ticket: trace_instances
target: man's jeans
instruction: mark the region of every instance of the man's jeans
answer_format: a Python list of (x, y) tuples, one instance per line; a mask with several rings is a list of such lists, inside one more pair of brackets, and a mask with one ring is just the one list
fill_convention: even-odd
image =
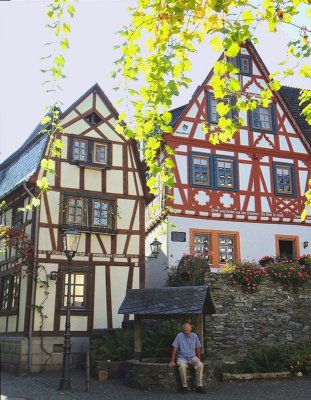
[(182, 384), (183, 387), (187, 387), (187, 380), (186, 376), (187, 372), (187, 369), (189, 365), (194, 367), (195, 369), (196, 386), (203, 386), (203, 370), (204, 366), (203, 364), (197, 356), (193, 357), (193, 358), (185, 360), (180, 358), (177, 359), (177, 364), (179, 368), (179, 372)]

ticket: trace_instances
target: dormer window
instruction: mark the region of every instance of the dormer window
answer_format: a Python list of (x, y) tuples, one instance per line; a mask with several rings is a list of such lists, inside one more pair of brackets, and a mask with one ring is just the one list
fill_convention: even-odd
[(102, 121), (102, 119), (94, 112), (92, 112), (92, 113), (88, 115), (85, 118), (84, 116), (84, 120), (90, 124), (91, 125), (96, 125)]
[(111, 153), (111, 144), (107, 142), (99, 141), (95, 139), (91, 138), (83, 139), (79, 137), (71, 137), (71, 153), (70, 157), (72, 163), (78, 164), (80, 166), (87, 166), (95, 168), (105, 168), (110, 166)]

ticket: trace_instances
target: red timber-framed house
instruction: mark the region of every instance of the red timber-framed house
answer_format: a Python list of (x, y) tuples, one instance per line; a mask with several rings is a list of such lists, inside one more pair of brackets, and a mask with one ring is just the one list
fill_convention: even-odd
[[(189, 103), (172, 111), (173, 134), (165, 137), (166, 143), (175, 150), (175, 164), (174, 201), (172, 205), (176, 212), (168, 214), (167, 219), (177, 230), (168, 225), (165, 230), (153, 206), (158, 205), (162, 209), (164, 197), (161, 191), (147, 207), (146, 216), (147, 248), (155, 236), (162, 242), (162, 253), (159, 259), (148, 263), (146, 274), (146, 286), (164, 286), (167, 276), (167, 268), (177, 264), (184, 253), (206, 254), (206, 247), (214, 254), (209, 258), (212, 270), (216, 270), (227, 260), (258, 260), (264, 256), (287, 256), (296, 259), (301, 255), (310, 252), (311, 240), (310, 216), (303, 224), (299, 218), (304, 206), (304, 194), (308, 188), (311, 171), (311, 128), (300, 114), (299, 99), (299, 89), (285, 87), (273, 94), (272, 103), (268, 108), (259, 107), (253, 111), (239, 114), (244, 118), (245, 124), (230, 142), (211, 145), (202, 130), (202, 122), (207, 121), (211, 125), (216, 124), (219, 117), (216, 110), (217, 101), (214, 97), (210, 82), (213, 76), (212, 70), (201, 86), (197, 89)], [(268, 81), (269, 73), (253, 45), (249, 43), (242, 48), (240, 54), (232, 61), (241, 70), (237, 76), (241, 83), (242, 94), (249, 97), (258, 94)], [(228, 101), (236, 101), (232, 96)]]
[[(38, 126), (21, 148), (0, 165), (0, 201), (5, 200), (8, 208), (2, 210), (0, 224), (11, 226), (24, 225), (34, 247), (35, 259), (42, 268), (38, 268), (40, 279), (49, 278), (49, 288), (45, 289), (29, 275), (24, 278), (13, 274), (16, 257), (15, 249), (11, 248), (1, 255), (0, 268), (0, 340), (2, 344), (2, 366), (19, 373), (27, 371), (38, 372), (45, 363), (49, 368), (60, 367), (62, 360), (62, 347), (64, 331), (68, 267), (62, 244), (62, 232), (71, 226), (82, 232), (78, 251), (73, 261), (71, 316), (72, 350), (73, 361), (88, 348), (90, 333), (103, 329), (121, 327), (123, 317), (117, 313), (128, 289), (144, 287), (145, 277), (145, 210), (144, 181), (136, 143), (124, 139), (114, 130), (119, 115), (97, 83), (66, 111), (60, 117), (64, 132), (61, 139), (64, 145), (60, 159), (56, 159), (56, 174), (50, 183), (52, 189), (41, 196), (41, 204), (31, 212), (19, 213), (17, 208), (27, 205), (36, 193), (35, 181), (43, 175), (39, 164), (48, 151), (48, 137), (39, 133), (43, 126)], [(30, 305), (43, 306), (42, 311), (46, 317), (42, 323), (41, 315)]]

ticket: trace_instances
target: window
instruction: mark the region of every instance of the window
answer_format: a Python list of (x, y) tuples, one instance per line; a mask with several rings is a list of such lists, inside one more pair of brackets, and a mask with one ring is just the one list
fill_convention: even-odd
[(14, 311), (18, 309), (19, 293), (20, 277), (16, 275), (6, 275), (0, 278), (0, 311)]
[(210, 179), (210, 157), (208, 156), (193, 155), (192, 160), (192, 180), (194, 184), (199, 185), (211, 186)]
[(275, 236), (276, 244), (276, 254), (278, 257), (287, 258), (292, 260), (296, 260), (299, 256), (299, 237), (297, 236), (283, 235), (277, 235)]
[[(73, 272), (71, 275), (71, 293), (70, 304), (71, 308), (81, 309), (86, 308), (86, 272)], [(62, 299), (62, 307), (66, 308), (67, 304), (68, 284), (69, 273), (64, 273), (64, 277), (63, 286), (64, 287)]]
[(203, 256), (207, 257), (210, 251), (209, 261), (215, 268), (220, 264), (224, 263), (231, 260), (240, 260), (239, 249), (239, 234), (236, 232), (210, 231), (196, 230), (190, 229), (190, 244), (193, 251), (196, 256)]
[(110, 160), (111, 144), (107, 142), (101, 142), (94, 139), (82, 139), (79, 137), (71, 137), (71, 154), (70, 158), (72, 163), (84, 166), (90, 165), (99, 168), (106, 168), (110, 166)]
[(68, 224), (77, 225), (84, 225), (86, 224), (87, 214), (87, 208), (86, 204), (85, 199), (81, 198), (69, 197), (68, 200), (67, 212), (67, 216), (66, 220)]
[[(231, 106), (235, 105), (235, 99), (233, 96), (229, 97), (225, 97), (224, 99), (215, 99), (213, 95), (213, 93), (208, 93), (208, 122), (215, 124), (218, 123), (219, 117), (219, 115), (217, 111), (217, 103), (222, 102)], [(237, 116), (235, 110), (230, 110), (228, 114), (227, 113), (226, 118), (230, 118), (233, 119)]]
[(70, 226), (78, 226), (78, 229), (85, 231), (96, 231), (101, 232), (114, 233), (115, 225), (116, 204), (115, 200), (103, 198), (96, 196), (82, 197), (65, 193), (63, 196), (63, 228), (67, 228)]
[(88, 115), (85, 117), (84, 118), (85, 121), (91, 125), (96, 125), (102, 121), (101, 117), (99, 117), (99, 115), (97, 113), (93, 112), (92, 113)]
[(93, 213), (92, 222), (93, 226), (108, 226), (108, 228), (111, 224), (110, 219), (111, 221), (110, 203), (106, 201), (93, 200), (93, 208), (92, 206)]
[(87, 161), (87, 140), (75, 139), (73, 141), (73, 159), (76, 160), (83, 161)]
[(283, 196), (289, 196), (296, 197), (296, 189), (294, 175), (295, 177), (294, 170), (294, 165), (290, 164), (286, 164), (275, 162), (273, 164), (274, 182), (275, 194)]
[[(86, 266), (74, 266), (71, 274), (70, 297), (70, 304), (72, 315), (88, 315), (91, 305), (91, 283), (92, 285), (91, 273)], [(68, 266), (61, 266), (58, 274), (57, 295), (57, 312), (65, 316), (66, 310), (69, 281)]]
[(252, 76), (253, 72), (252, 63), (252, 58), (249, 56), (240, 54), (239, 56), (232, 58), (227, 57), (228, 62), (230, 62), (235, 67), (239, 69), (241, 75)]
[(93, 161), (94, 163), (107, 164), (107, 145), (99, 144), (100, 143), (95, 143), (94, 146), (94, 157)]
[(213, 155), (201, 153), (190, 153), (190, 186), (195, 187), (203, 187), (212, 189), (227, 190), (238, 190), (237, 166), (237, 162), (235, 158), (227, 156)]
[(216, 158), (216, 177), (217, 187), (219, 188), (223, 187), (228, 188), (234, 188), (234, 160), (232, 159), (220, 158)]
[(276, 127), (275, 118), (275, 111), (273, 103), (271, 106), (267, 108), (263, 107), (258, 107), (254, 110), (250, 112), (250, 125), (253, 130), (260, 131), (266, 131), (271, 133), (275, 133), (275, 125)]
[(20, 209), (19, 208), (23, 206), (21, 205), (13, 207), (12, 212), (12, 226), (17, 227), (21, 226), (23, 223), (23, 212), (18, 210)]

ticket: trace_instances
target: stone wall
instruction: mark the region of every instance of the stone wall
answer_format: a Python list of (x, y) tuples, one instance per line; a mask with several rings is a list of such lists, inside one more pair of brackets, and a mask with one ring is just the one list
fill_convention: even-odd
[[(31, 371), (28, 371), (29, 367), (28, 357), (29, 349), (28, 347), (29, 343), (28, 338), (24, 337), (0, 337), (0, 346), (1, 350), (0, 365), (1, 369), (17, 375), (24, 375), (29, 372), (34, 373), (39, 373), (44, 371), (59, 370), (62, 368), (63, 353), (63, 347), (64, 339), (61, 337), (44, 337), (42, 343), (40, 337), (36, 336), (32, 338), (32, 350)], [(86, 353), (89, 349), (89, 337), (71, 337), (71, 365), (74, 367), (81, 363), (85, 363)], [(42, 344), (45, 350), (46, 351), (42, 351)]]
[(209, 273), (206, 278), (216, 309), (215, 315), (205, 315), (205, 331), (207, 358), (214, 361), (235, 361), (244, 357), (248, 350), (252, 350), (264, 345), (293, 345), (305, 343), (311, 343), (311, 286), (310, 282), (296, 289), (285, 289), (282, 285), (275, 283), (268, 277), (263, 280), (255, 293), (247, 293), (242, 291), (241, 286), (231, 284), (223, 274)]

